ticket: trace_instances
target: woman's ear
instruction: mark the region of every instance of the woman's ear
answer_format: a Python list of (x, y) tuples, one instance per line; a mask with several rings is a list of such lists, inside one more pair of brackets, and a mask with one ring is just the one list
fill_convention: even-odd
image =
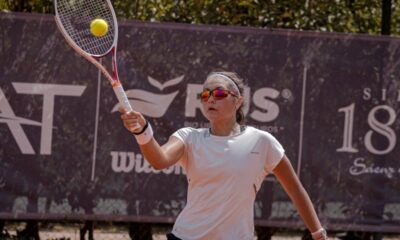
[(244, 101), (244, 97), (243, 96), (239, 96), (238, 99), (238, 101), (236, 105), (236, 110), (237, 110), (242, 106)]

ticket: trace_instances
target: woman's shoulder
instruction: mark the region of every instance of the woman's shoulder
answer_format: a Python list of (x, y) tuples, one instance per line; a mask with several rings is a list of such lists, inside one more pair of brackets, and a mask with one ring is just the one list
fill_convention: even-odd
[(198, 128), (188, 127), (184, 127), (179, 129), (172, 135), (179, 137), (177, 136), (179, 136), (183, 139), (191, 138), (199, 136), (206, 133), (209, 130), (206, 128)]
[(206, 128), (198, 128), (188, 127), (184, 127), (177, 130), (178, 131), (188, 133), (196, 134), (199, 133), (205, 133), (203, 132), (207, 131), (209, 130)]
[(271, 139), (271, 138), (275, 139), (275, 137), (270, 132), (263, 130), (260, 129), (252, 126), (246, 126), (246, 130), (253, 135), (257, 134), (258, 136), (262, 138)]

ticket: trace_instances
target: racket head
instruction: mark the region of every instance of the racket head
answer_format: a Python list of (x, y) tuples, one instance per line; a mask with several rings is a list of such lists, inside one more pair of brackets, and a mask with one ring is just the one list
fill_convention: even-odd
[[(106, 55), (117, 45), (118, 35), (118, 25), (116, 16), (110, 0), (54, 0), (55, 12), (55, 17), (57, 25), (65, 38), (72, 47), (77, 50), (94, 57), (101, 57)], [(99, 37), (94, 36), (90, 31), (90, 25), (93, 20), (98, 18), (104, 19), (108, 24), (108, 31), (106, 35)]]

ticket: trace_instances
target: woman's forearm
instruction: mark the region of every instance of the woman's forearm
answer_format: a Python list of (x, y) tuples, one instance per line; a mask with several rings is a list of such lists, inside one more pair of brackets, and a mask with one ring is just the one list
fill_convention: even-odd
[(326, 239), (325, 234), (309, 196), (295, 173), (293, 168), (290, 162), (286, 156), (284, 156), (280, 163), (275, 167), (274, 172), (275, 175), (291, 199), (297, 210), (310, 232), (314, 234), (313, 239)]
[(299, 187), (289, 193), (289, 195), (298, 212), (303, 220), (307, 227), (312, 233), (317, 231), (322, 228), (321, 224), (319, 220), (313, 205), (307, 193), (301, 184)]
[(169, 167), (176, 163), (182, 156), (184, 151), (184, 146), (183, 142), (175, 137), (171, 137), (163, 146), (160, 146), (158, 142), (153, 138), (147, 143), (142, 145), (139, 145), (142, 153), (147, 161), (149, 162), (151, 166), (157, 170), (161, 170)]
[(179, 140), (175, 137), (171, 137), (166, 144), (161, 147), (154, 137), (154, 133), (150, 123), (144, 118), (140, 112), (126, 112), (124, 109), (120, 108), (121, 115), (124, 125), (126, 129), (133, 133), (144, 157), (148, 161), (151, 166), (157, 170), (160, 170), (168, 167), (174, 164), (179, 160), (183, 153), (185, 148), (183, 142)]
[(154, 169), (159, 170), (169, 167), (168, 162), (162, 148), (161, 147), (155, 139), (153, 138), (147, 143), (143, 145), (139, 145), (142, 153), (144, 157)]

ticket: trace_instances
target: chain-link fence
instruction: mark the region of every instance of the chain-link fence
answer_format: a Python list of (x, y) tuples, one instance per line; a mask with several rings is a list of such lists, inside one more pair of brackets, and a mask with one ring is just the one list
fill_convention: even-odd
[[(35, 221), (32, 220), (24, 222), (18, 221), (0, 221), (1, 232), (0, 239), (5, 240), (11, 239), (32, 240), (81, 240), (85, 239), (92, 240), (149, 240), (166, 240), (166, 235), (171, 229), (173, 225), (167, 224), (139, 223), (101, 222), (84, 221), (80, 222), (61, 222)], [(254, 240), (291, 240), (300, 239), (304, 240), (311, 239), (309, 232), (305, 230), (261, 227), (256, 227), (254, 236)], [(355, 232), (333, 231), (329, 233), (330, 239), (339, 240), (400, 240), (400, 234), (388, 234), (372, 232)]]

